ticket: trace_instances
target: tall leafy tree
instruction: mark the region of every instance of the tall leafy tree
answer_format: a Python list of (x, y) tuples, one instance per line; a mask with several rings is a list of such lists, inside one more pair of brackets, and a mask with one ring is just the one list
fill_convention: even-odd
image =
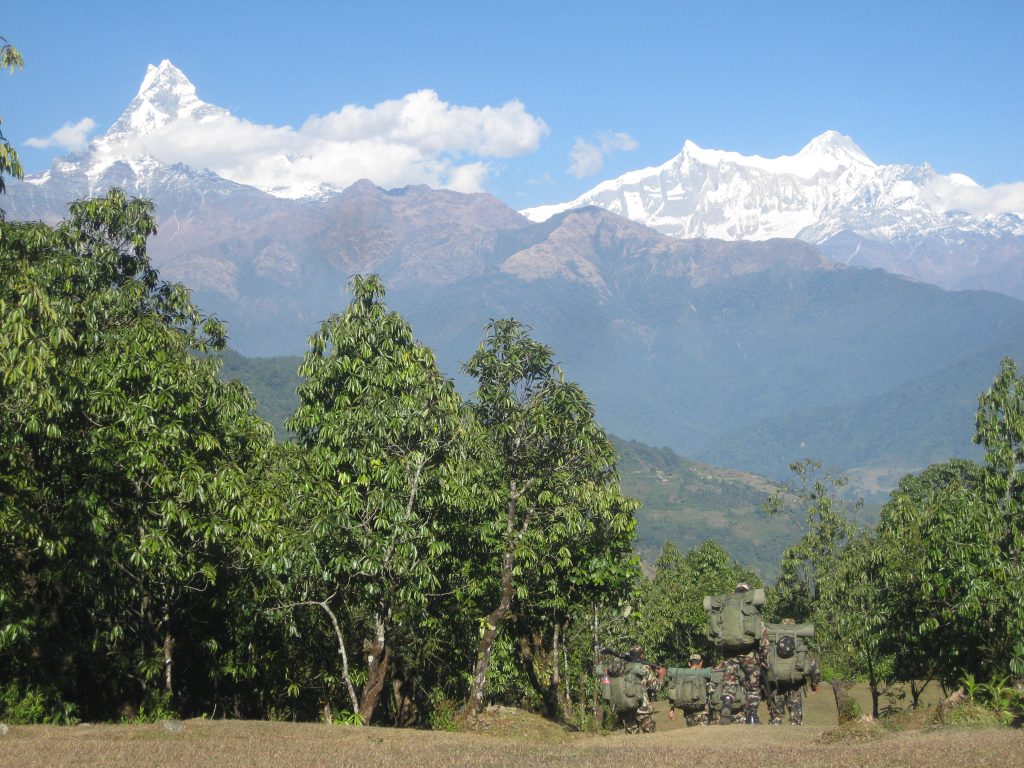
[(495, 639), (509, 618), (515, 599), (525, 605), (539, 597), (538, 590), (552, 595), (540, 582), (569, 584), (601, 594), (601, 568), (588, 576), (588, 570), (599, 555), (589, 548), (577, 553), (574, 543), (595, 534), (610, 536), (602, 546), (613, 552), (620, 550), (615, 541), (630, 540), (634, 529), (633, 504), (622, 498), (614, 465), (616, 454), (607, 436), (595, 421), (593, 408), (580, 386), (565, 381), (549, 348), (531, 338), (525, 326), (510, 318), (490, 322), (485, 340), (464, 367), (478, 385), (470, 407), (485, 436), (491, 494), (481, 536), (489, 554), (488, 568), (493, 590), (487, 615), (483, 618), (472, 683), (465, 712), (470, 717), (482, 709)]
[(880, 603), (876, 610), (884, 614), (883, 643), (887, 653), (891, 654), (893, 675), (910, 685), (913, 706), (917, 707), (924, 689), (932, 679), (950, 679), (950, 657), (965, 638), (958, 638), (946, 622), (933, 624), (936, 608), (926, 596), (924, 566), (928, 559), (929, 542), (924, 538), (935, 499), (957, 487), (979, 490), (983, 480), (983, 468), (970, 460), (954, 459), (946, 463), (933, 465), (918, 474), (902, 478), (881, 511), (877, 528), (878, 533), (868, 570), (878, 583)]
[(794, 494), (806, 515), (806, 533), (798, 542), (784, 551), (780, 566), (780, 574), (770, 596), (769, 613), (778, 617), (789, 616), (799, 621), (809, 618), (819, 597), (821, 576), (826, 573), (855, 533), (856, 527), (851, 518), (858, 512), (862, 505), (862, 501), (849, 502), (841, 495), (847, 479), (822, 470), (821, 463), (812, 459), (790, 465), (797, 478), (795, 485), (773, 495), (765, 504), (768, 514), (777, 514), (785, 508), (784, 493)]
[(352, 279), (353, 300), (343, 314), (330, 317), (312, 339), (301, 368), (300, 405), (288, 424), (306, 453), (306, 471), (301, 476), (300, 495), (315, 500), (312, 507), (300, 507), (307, 522), (295, 521), (301, 533), (295, 564), (310, 571), (314, 579), (298, 577), (302, 600), (317, 604), (334, 623), (340, 652), (347, 657), (343, 636), (353, 628), (340, 626), (331, 601), (341, 603), (365, 609), (365, 625), (359, 629), (366, 662), (365, 682), (358, 700), (349, 670), (342, 673), (353, 709), (367, 723), (375, 716), (394, 652), (395, 628), (415, 623), (422, 615), (431, 594), (440, 590), (439, 564), (468, 518), (460, 513), (459, 498), (465, 479), (461, 474), (464, 424), (460, 399), (451, 382), (439, 374), (432, 351), (415, 342), (409, 323), (383, 305), (384, 287), (378, 275)]
[(174, 695), (174, 648), (180, 634), (193, 635), (196, 617), (187, 617), (194, 595), (216, 583), (223, 548), (243, 514), (249, 460), (269, 443), (272, 432), (254, 413), (255, 404), (242, 386), (218, 381), (215, 361), (194, 355), (223, 344), (223, 327), (200, 316), (184, 287), (162, 283), (146, 256), (146, 240), (155, 229), (151, 204), (112, 190), (106, 197), (72, 204), (70, 219), (54, 231), (40, 225), (7, 225), (0, 247), (4, 268), (2, 333), (5, 338), (0, 413), (4, 448), (0, 463), (4, 548), (14, 555), (0, 600), (11, 601), (0, 634), (6, 642), (23, 640), (41, 661), (28, 675), (99, 706), (135, 699), (151, 687)]

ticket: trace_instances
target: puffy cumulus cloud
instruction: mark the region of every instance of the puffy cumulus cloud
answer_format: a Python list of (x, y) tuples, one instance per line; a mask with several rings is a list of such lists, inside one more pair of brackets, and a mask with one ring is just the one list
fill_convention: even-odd
[(87, 117), (74, 124), (66, 124), (52, 133), (48, 138), (30, 138), (25, 141), (26, 146), (43, 149), (53, 147), (69, 150), (73, 152), (81, 152), (86, 148), (88, 141), (88, 135), (95, 127), (95, 121)]
[(371, 138), (383, 138), (390, 142), (416, 147), (430, 154), (446, 153), (496, 157), (510, 157), (535, 150), (548, 131), (544, 121), (529, 114), (521, 102), (513, 100), (499, 107), (486, 106), (481, 108), (454, 106), (440, 99), (437, 93), (431, 90), (422, 90), (397, 100), (389, 100), (370, 108), (350, 105), (328, 115), (310, 118), (301, 129), (303, 133), (341, 142), (359, 141)]
[(630, 151), (636, 149), (638, 145), (636, 141), (625, 132), (606, 132), (597, 137), (596, 143), (577, 137), (570, 155), (570, 166), (568, 172), (577, 178), (581, 178), (598, 173), (603, 166), (605, 157), (617, 151)]
[(929, 204), (935, 209), (943, 212), (957, 210), (976, 215), (996, 215), (1004, 213), (1013, 213), (1024, 217), (1024, 182), (998, 184), (991, 187), (983, 187), (961, 173), (947, 176), (936, 175), (923, 189), (923, 195)]
[(94, 150), (111, 158), (144, 154), (168, 164), (177, 162), (208, 169), (232, 181), (254, 186), (284, 197), (299, 197), (317, 192), (321, 184), (340, 189), (364, 177), (385, 188), (419, 183), (467, 192), (482, 191), (490, 168), (487, 158), (505, 158), (535, 150), (548, 129), (543, 120), (529, 114), (521, 102), (511, 101), (498, 107), (455, 107), (439, 99), (434, 91), (425, 90), (372, 107), (348, 106), (328, 115), (312, 117), (299, 128), (258, 125), (225, 113), (174, 119), (146, 134), (122, 134), (94, 142)]

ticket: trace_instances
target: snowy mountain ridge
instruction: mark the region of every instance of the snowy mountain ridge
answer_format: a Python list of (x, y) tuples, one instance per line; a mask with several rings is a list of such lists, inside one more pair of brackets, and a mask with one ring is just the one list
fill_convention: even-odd
[(730, 240), (794, 237), (820, 245), (844, 230), (872, 238), (890, 240), (909, 235), (938, 234), (955, 237), (957, 231), (1024, 236), (1024, 221), (1012, 211), (1000, 216), (978, 216), (954, 209), (950, 203), (958, 189), (979, 187), (963, 173), (943, 176), (927, 165), (876, 165), (850, 137), (827, 130), (794, 155), (768, 158), (700, 147), (688, 139), (679, 154), (660, 166), (630, 172), (603, 182), (571, 202), (526, 209), (520, 212), (537, 222), (563, 211), (595, 204), (669, 235), (682, 238), (706, 237)]

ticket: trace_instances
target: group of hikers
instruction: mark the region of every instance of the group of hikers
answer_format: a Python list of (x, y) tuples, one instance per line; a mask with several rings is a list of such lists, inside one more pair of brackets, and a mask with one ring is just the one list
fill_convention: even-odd
[(690, 654), (687, 667), (668, 667), (648, 661), (642, 646), (633, 646), (627, 654), (620, 656), (604, 648), (602, 652), (615, 656), (611, 663), (599, 664), (595, 671), (600, 676), (604, 701), (624, 723), (627, 733), (648, 733), (656, 730), (650, 699), (658, 690), (665, 690), (670, 705), (668, 716), (673, 720), (680, 709), (688, 726), (741, 723), (760, 725), (758, 706), (763, 699), (768, 704), (769, 724), (781, 726), (788, 711), (788, 723), (802, 725), (802, 689), (809, 684), (815, 691), (819, 680), (818, 664), (809, 655), (807, 640), (814, 635), (814, 624), (798, 624), (790, 617), (777, 624), (764, 622), (760, 613), (766, 599), (762, 589), (751, 590), (747, 584), (739, 583), (733, 592), (704, 598), (704, 607), (708, 615), (707, 637), (722, 651), (723, 660), (711, 668), (704, 667), (704, 658), (698, 653)]

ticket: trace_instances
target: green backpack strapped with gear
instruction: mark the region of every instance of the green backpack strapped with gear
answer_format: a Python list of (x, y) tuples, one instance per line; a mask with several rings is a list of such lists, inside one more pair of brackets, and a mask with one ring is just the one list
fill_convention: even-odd
[(765, 678), (768, 683), (775, 686), (795, 687), (803, 684), (810, 669), (808, 658), (809, 649), (805, 639), (815, 636), (813, 623), (801, 624), (779, 624), (765, 623), (769, 640), (768, 663)]
[(668, 683), (667, 690), (668, 699), (673, 706), (681, 708), (685, 711), (697, 711), (702, 710), (706, 707), (708, 682), (711, 678), (712, 669), (693, 669), (687, 668), (669, 668), (667, 676)]
[(762, 626), (761, 608), (765, 603), (765, 593), (762, 588), (743, 592), (733, 592), (704, 598), (704, 607), (708, 615), (707, 638), (729, 654), (750, 651), (755, 647), (761, 636)]
[(640, 663), (615, 661), (609, 664), (597, 664), (594, 670), (595, 674), (601, 679), (603, 700), (610, 705), (616, 712), (623, 713), (633, 712), (639, 708), (643, 699), (643, 683), (646, 672), (646, 666)]

